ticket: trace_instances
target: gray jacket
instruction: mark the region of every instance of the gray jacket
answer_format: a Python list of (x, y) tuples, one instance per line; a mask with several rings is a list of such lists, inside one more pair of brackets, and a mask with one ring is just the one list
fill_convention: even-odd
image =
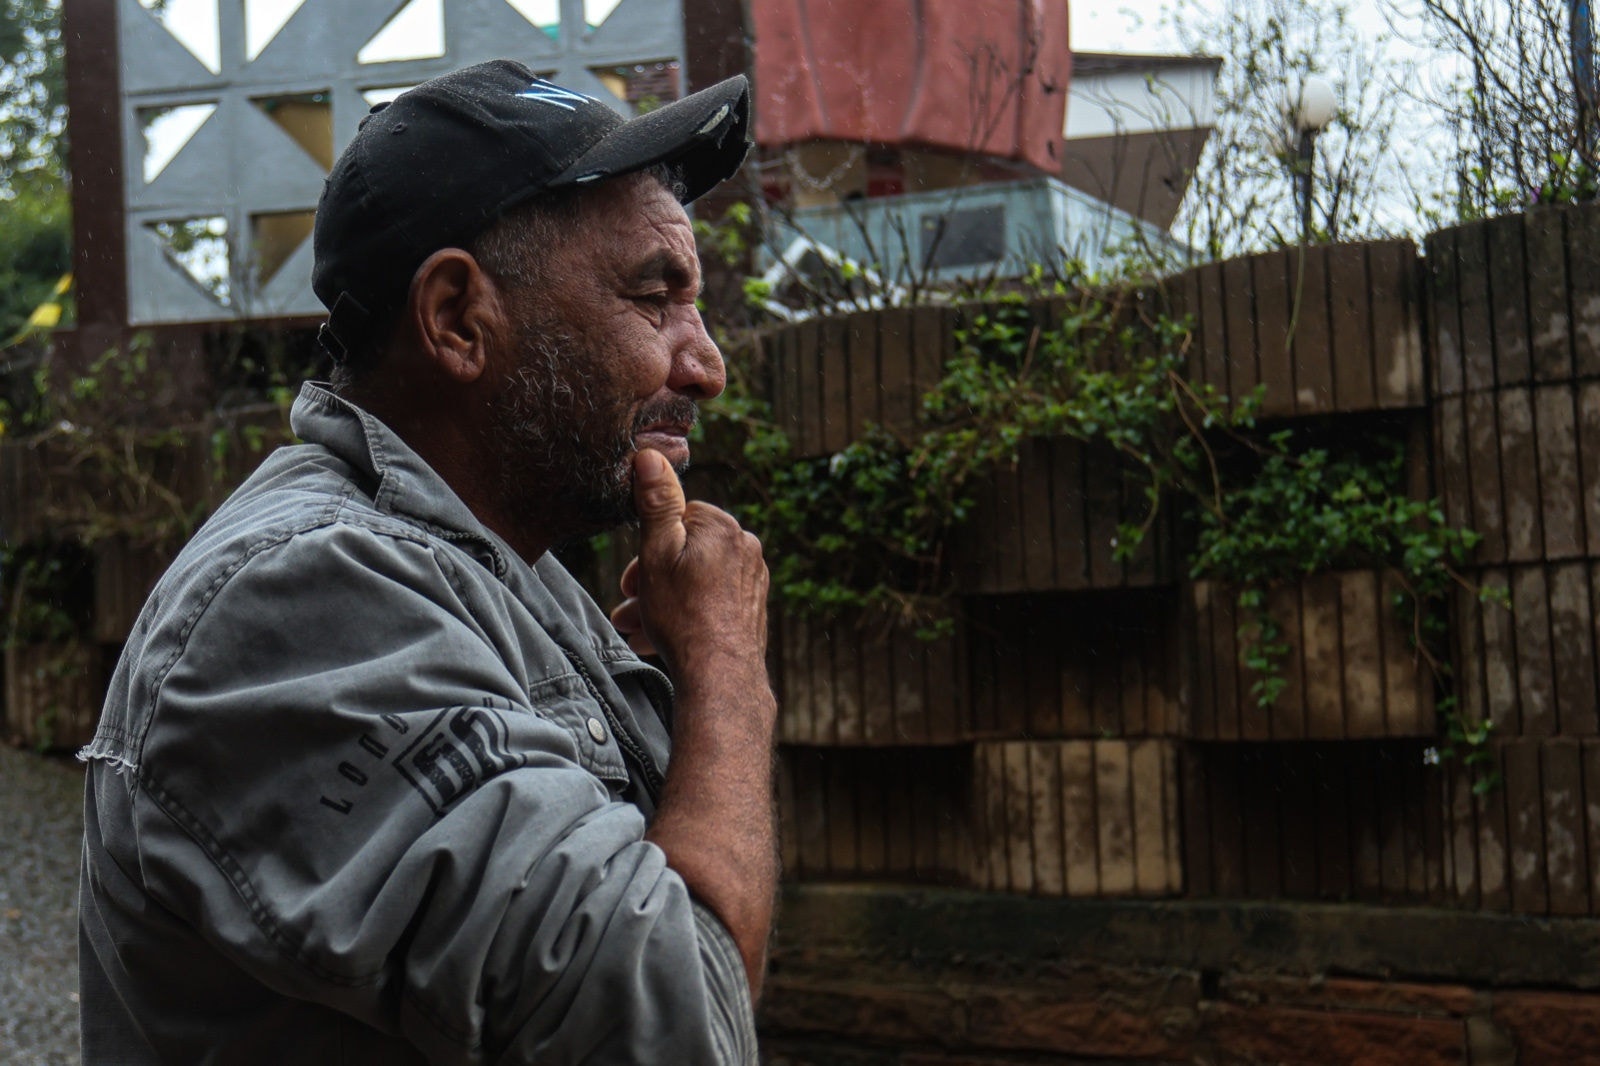
[(80, 924), (82, 1038), (86, 1063), (749, 1063), (756, 1058), (748, 985), (733, 939), (644, 838), (667, 759), (671, 685), (627, 649), (596, 605), (551, 557), (531, 568), (479, 522), (428, 466), (377, 420), (315, 385), (305, 386), (291, 417), (302, 444), (278, 450), (204, 525), (152, 593), (120, 658), (89, 760)]

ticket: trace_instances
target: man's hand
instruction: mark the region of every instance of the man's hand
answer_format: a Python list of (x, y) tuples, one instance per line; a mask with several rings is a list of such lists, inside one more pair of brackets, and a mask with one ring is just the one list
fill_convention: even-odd
[(640, 523), (640, 555), (629, 563), (620, 581), (624, 601), (611, 613), (612, 622), (637, 654), (660, 654), (676, 676), (702, 669), (727, 669), (765, 663), (767, 573), (759, 541), (726, 512), (703, 502), (687, 502), (677, 477), (667, 460), (656, 451), (642, 450), (634, 458), (634, 500)]
[(758, 541), (725, 512), (704, 503), (686, 501), (676, 474), (661, 454), (643, 450), (635, 456), (635, 502), (640, 521), (640, 552), (621, 580), (626, 600), (611, 617), (633, 648), (660, 650), (678, 690), (673, 722), (673, 750), (661, 799), (646, 838), (659, 847), (692, 894), (719, 917), (739, 947), (753, 996), (760, 991), (777, 878), (771, 771), (776, 708), (765, 669), (767, 571)]

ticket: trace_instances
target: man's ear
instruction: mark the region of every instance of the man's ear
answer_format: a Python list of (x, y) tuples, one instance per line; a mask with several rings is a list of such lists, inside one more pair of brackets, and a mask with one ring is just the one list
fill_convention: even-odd
[(471, 254), (459, 248), (446, 248), (433, 253), (415, 272), (409, 293), (408, 314), (421, 351), (442, 373), (464, 385), (478, 380), (487, 368), (492, 333), (503, 319), (497, 287)]

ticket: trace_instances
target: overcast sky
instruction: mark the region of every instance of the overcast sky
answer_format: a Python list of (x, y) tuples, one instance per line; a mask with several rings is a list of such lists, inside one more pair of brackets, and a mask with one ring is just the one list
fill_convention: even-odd
[[(1178, 51), (1180, 46), (1166, 18), (1173, 5), (1165, 0), (1148, 0), (1144, 3), (1076, 1), (1069, 6), (1071, 44), (1076, 51), (1145, 52)], [(1385, 44), (1389, 54), (1398, 59), (1422, 60), (1428, 57), (1420, 42), (1419, 0), (1348, 0), (1352, 24), (1362, 35)], [(1221, 11), (1238, 0), (1200, 0), (1201, 6)], [(1316, 0), (1304, 0), (1310, 9), (1328, 6)], [(1493, 0), (1508, 5), (1518, 0)]]
[[(1069, 6), (1072, 43), (1074, 49), (1084, 51), (1121, 51), (1144, 52), (1177, 49), (1177, 41), (1164, 22), (1163, 16), (1172, 5), (1164, 2), (1110, 3), (1079, 0)], [(1398, 6), (1381, 0), (1350, 0), (1353, 23), (1363, 32), (1378, 37), (1389, 34), (1383, 11)], [(1402, 31), (1408, 14), (1414, 9), (1416, 0), (1400, 0)], [(1218, 9), (1225, 7), (1229, 0), (1206, 0), (1206, 6)], [(1311, 7), (1319, 6), (1316, 0), (1306, 0)], [(1402, 37), (1396, 45), (1409, 44)]]

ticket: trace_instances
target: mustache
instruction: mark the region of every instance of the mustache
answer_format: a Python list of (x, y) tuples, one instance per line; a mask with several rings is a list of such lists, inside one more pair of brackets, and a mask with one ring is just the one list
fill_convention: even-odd
[(673, 396), (649, 402), (639, 410), (633, 422), (633, 431), (637, 433), (652, 425), (663, 423), (680, 423), (691, 428), (698, 424), (700, 414), (698, 406), (693, 400), (683, 396)]

